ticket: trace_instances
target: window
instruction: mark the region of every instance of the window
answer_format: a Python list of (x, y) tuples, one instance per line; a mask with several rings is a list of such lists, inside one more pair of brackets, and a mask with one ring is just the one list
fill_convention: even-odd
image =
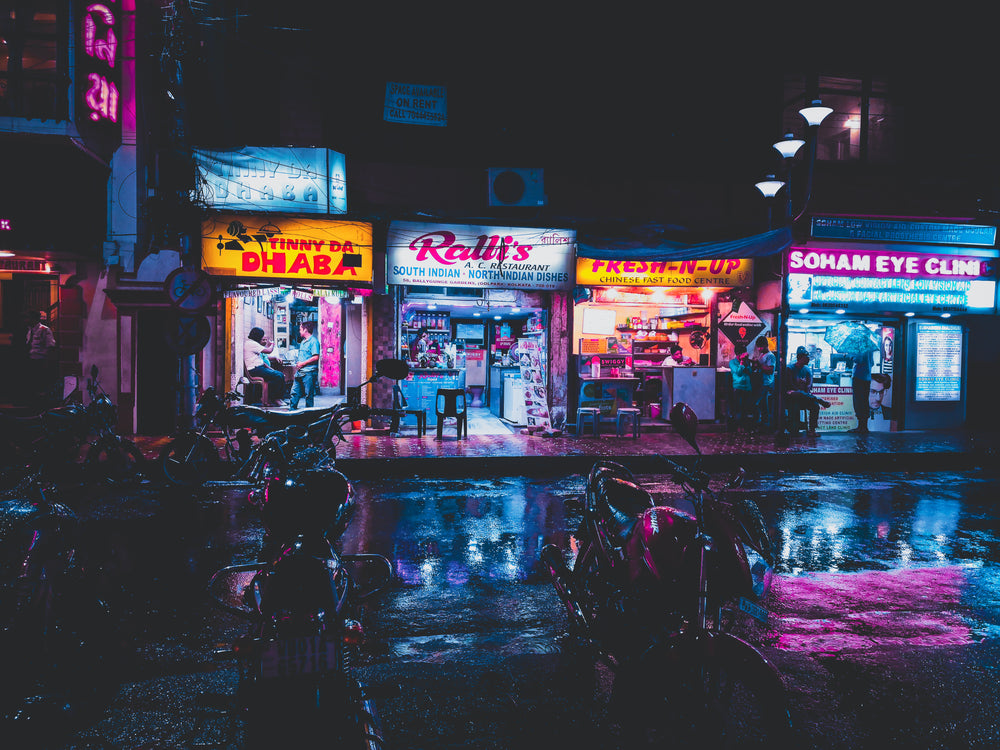
[(65, 10), (66, 4), (50, 0), (17, 0), (12, 2), (0, 0), (0, 116), (8, 116), (47, 120), (64, 120), (68, 118), (69, 105), (68, 46), (68, 23)]
[(798, 110), (817, 97), (834, 110), (823, 122), (819, 129), (817, 147), (817, 159), (833, 161), (853, 161), (872, 164), (897, 162), (900, 158), (901, 139), (899, 133), (901, 110), (890, 98), (890, 86), (884, 77), (872, 76), (823, 75), (792, 75), (785, 78), (784, 132), (802, 134), (804, 125)]

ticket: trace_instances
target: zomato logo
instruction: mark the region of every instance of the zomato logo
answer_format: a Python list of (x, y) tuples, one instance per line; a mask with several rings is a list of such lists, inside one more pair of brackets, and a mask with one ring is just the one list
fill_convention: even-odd
[(528, 260), (533, 245), (521, 245), (510, 236), (492, 235), (479, 235), (474, 246), (464, 245), (456, 242), (457, 236), (449, 231), (443, 230), (424, 234), (414, 239), (409, 246), (416, 254), (416, 261), (434, 260), (445, 265), (453, 265), (459, 262), (489, 260), (516, 262)]

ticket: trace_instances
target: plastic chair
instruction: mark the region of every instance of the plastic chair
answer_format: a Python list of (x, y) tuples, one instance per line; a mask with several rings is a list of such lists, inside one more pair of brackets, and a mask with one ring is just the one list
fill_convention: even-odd
[(616, 435), (623, 436), (626, 423), (630, 423), (632, 431), (632, 439), (638, 438), (640, 433), (641, 411), (639, 408), (631, 407), (621, 407), (617, 410), (616, 421)]
[(580, 407), (577, 409), (576, 432), (577, 437), (581, 436), (587, 423), (590, 422), (594, 437), (599, 436), (600, 432), (600, 409), (596, 407)]
[[(416, 418), (418, 437), (423, 437), (426, 431), (426, 411), (423, 409), (413, 409), (407, 408), (408, 404), (400, 386), (396, 383), (393, 387), (393, 409), (401, 411), (408, 415), (414, 415)], [(398, 431), (398, 425), (394, 421), (394, 431)]]
[(446, 389), (442, 388), (437, 390), (435, 408), (437, 423), (437, 439), (442, 439), (445, 417), (455, 417), (459, 439), (468, 437), (467, 408), (465, 389)]

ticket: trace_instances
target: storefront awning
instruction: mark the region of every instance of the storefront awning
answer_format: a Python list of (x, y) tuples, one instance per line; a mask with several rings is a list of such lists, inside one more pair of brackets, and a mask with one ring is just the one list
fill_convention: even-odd
[(663, 225), (652, 223), (633, 225), (616, 230), (579, 229), (577, 234), (578, 256), (592, 259), (613, 260), (672, 261), (717, 258), (758, 258), (776, 254), (788, 248), (792, 241), (791, 230), (786, 227), (747, 237), (730, 240), (689, 244), (667, 239), (669, 229)]

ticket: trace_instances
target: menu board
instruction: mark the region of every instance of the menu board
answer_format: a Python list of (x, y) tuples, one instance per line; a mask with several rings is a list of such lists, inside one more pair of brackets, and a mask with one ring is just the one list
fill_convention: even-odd
[(916, 331), (915, 401), (960, 401), (962, 389), (962, 370), (963, 338), (961, 325), (929, 324), (917, 324)]
[(517, 352), (519, 357), (520, 372), (524, 383), (525, 412), (528, 429), (532, 432), (536, 429), (551, 430), (551, 420), (549, 412), (543, 367), (543, 358), (541, 348), (538, 341), (533, 338), (518, 338)]

